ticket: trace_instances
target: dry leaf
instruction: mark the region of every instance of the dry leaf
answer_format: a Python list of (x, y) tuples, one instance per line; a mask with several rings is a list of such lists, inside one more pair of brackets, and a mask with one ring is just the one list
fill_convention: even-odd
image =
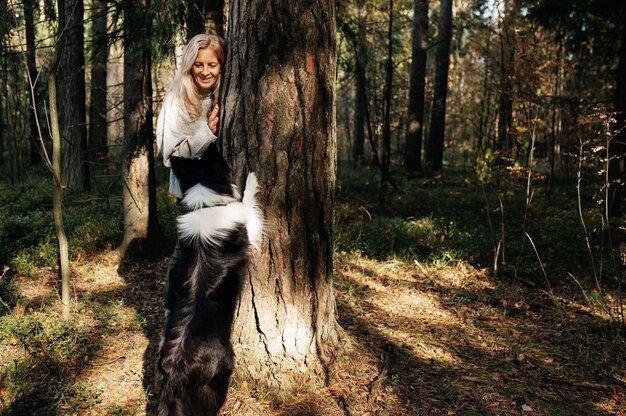
[(522, 410), (526, 412), (532, 412), (534, 411), (533, 408), (527, 405), (522, 405)]

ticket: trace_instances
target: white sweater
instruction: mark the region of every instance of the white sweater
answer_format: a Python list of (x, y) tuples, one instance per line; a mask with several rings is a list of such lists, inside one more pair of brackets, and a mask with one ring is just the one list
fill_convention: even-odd
[[(196, 158), (201, 156), (211, 143), (217, 139), (208, 127), (208, 110), (212, 103), (210, 96), (202, 100), (202, 106), (199, 117), (193, 121), (173, 92), (169, 91), (164, 100), (157, 121), (156, 133), (157, 155), (161, 150), (164, 166), (170, 167), (170, 156), (186, 158)], [(169, 192), (178, 198), (183, 197), (178, 178), (170, 170), (170, 183)]]

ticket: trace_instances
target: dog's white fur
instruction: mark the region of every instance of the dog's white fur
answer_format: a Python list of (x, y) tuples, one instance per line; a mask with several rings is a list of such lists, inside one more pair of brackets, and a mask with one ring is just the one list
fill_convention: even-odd
[[(197, 185), (189, 189), (185, 194), (182, 202), (187, 207), (195, 210), (183, 215), (178, 218), (178, 229), (181, 240), (192, 240), (200, 239), (202, 243), (215, 244), (225, 237), (240, 224), (245, 224), (249, 241), (252, 247), (258, 248), (262, 236), (263, 222), (262, 215), (257, 205), (256, 198), (258, 183), (255, 173), (250, 173), (247, 178), (243, 198), (240, 202), (237, 198), (221, 195), (201, 185)], [(239, 196), (236, 188), (235, 195)]]
[(241, 199), (236, 186), (232, 185), (234, 197), (232, 197), (218, 193), (201, 184), (197, 184), (185, 192), (183, 200), (184, 205), (191, 210), (197, 210), (206, 207), (212, 207), (218, 205), (226, 205)]

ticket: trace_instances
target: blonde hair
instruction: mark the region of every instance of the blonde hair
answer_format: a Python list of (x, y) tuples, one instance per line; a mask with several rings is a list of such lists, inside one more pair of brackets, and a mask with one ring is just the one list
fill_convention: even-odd
[[(189, 115), (192, 120), (198, 119), (201, 109), (201, 102), (203, 98), (196, 85), (193, 79), (192, 68), (198, 53), (200, 49), (210, 48), (215, 54), (221, 67), (224, 68), (225, 58), (225, 44), (223, 39), (219, 36), (212, 34), (198, 34), (188, 41), (184, 49), (180, 65), (173, 79), (171, 89)], [(214, 106), (218, 102), (221, 79), (221, 73), (219, 78), (209, 91)]]

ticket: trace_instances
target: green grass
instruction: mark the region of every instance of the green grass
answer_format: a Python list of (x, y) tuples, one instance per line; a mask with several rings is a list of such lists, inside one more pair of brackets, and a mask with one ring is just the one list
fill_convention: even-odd
[[(416, 260), (443, 267), (461, 261), (479, 268), (493, 268), (496, 249), (501, 239), (498, 269), (504, 275), (514, 275), (540, 285), (546, 284), (541, 265), (552, 283), (569, 285), (574, 283), (567, 275), (571, 272), (589, 284), (592, 275), (591, 261), (577, 207), (576, 194), (556, 188), (550, 191), (547, 184), (538, 183), (534, 185), (534, 196), (527, 210), (525, 204), (525, 182), (513, 177), (501, 177), (499, 183), (477, 183), (468, 172), (451, 172), (440, 178), (420, 178), (409, 180), (398, 176), (393, 178), (399, 187), (395, 190), (388, 189), (387, 198), (382, 206), (379, 201), (379, 175), (377, 170), (366, 169), (343, 172), (338, 179), (337, 201), (335, 211), (335, 243), (337, 251), (358, 252), (365, 256), (380, 260), (395, 258), (411, 261)], [(603, 243), (601, 210), (590, 195), (585, 195), (584, 216), (589, 235), (594, 260), (598, 265), (602, 258), (605, 276), (617, 276), (620, 271), (607, 249), (604, 237), (604, 251), (599, 250)]]
[[(440, 178), (420, 178), (409, 180), (394, 176), (398, 189), (389, 189), (383, 206), (379, 201), (379, 173), (366, 168), (358, 171), (346, 171), (339, 174), (334, 215), (335, 250), (375, 259), (392, 272), (397, 262), (421, 262), (435, 268), (451, 266), (460, 262), (475, 268), (492, 268), (495, 245), (504, 234), (504, 251), (499, 263), (501, 276), (488, 275), (494, 279), (520, 276), (541, 286), (545, 281), (537, 255), (524, 233), (530, 234), (551, 283), (575, 287), (568, 272), (580, 277), (593, 302), (601, 301), (599, 293), (592, 291), (594, 283), (590, 260), (577, 210), (575, 195), (556, 189), (549, 194), (546, 186), (538, 184), (532, 206), (524, 210), (524, 184), (513, 178), (502, 178), (501, 183), (478, 184), (465, 172), (451, 172)], [(65, 324), (57, 316), (30, 310), (25, 315), (18, 284), (13, 277), (37, 279), (43, 267), (56, 268), (57, 252), (49, 187), (40, 186), (50, 180), (44, 172), (32, 174), (23, 184), (12, 187), (5, 185), (0, 193), (0, 347), (12, 346), (19, 351), (0, 366), (0, 391), (8, 393), (0, 407), (0, 416), (15, 414), (47, 415), (61, 413), (76, 413), (99, 403), (101, 392), (76, 380), (86, 362), (101, 348), (99, 335), (112, 333), (123, 324), (133, 330), (145, 331), (147, 323), (140, 315), (132, 322), (122, 320), (123, 299), (114, 297), (93, 300), (88, 293), (77, 306), (78, 314)], [(105, 191), (108, 187), (101, 184), (92, 192), (68, 192), (64, 199), (64, 216), (71, 257), (83, 259), (114, 247), (121, 241), (123, 221), (121, 198), (108, 196)], [(603, 240), (600, 210), (589, 197), (583, 209), (595, 262), (602, 257), (608, 292), (612, 290), (610, 277), (620, 271), (616, 262), (609, 262), (611, 252), (598, 250)], [(175, 210), (167, 191), (167, 180), (161, 177), (157, 194), (160, 219), (167, 237), (173, 237)], [(346, 293), (347, 301), (356, 305), (368, 289), (340, 277), (335, 283)], [(597, 338), (610, 348), (613, 326), (598, 328)], [(546, 401), (545, 414), (559, 414), (558, 405)], [(108, 414), (124, 414), (124, 407), (107, 408)], [(440, 378), (434, 377), (433, 384), (445, 382)], [(112, 195), (120, 195), (122, 191), (114, 189)], [(585, 361), (590, 358), (581, 356), (574, 359)], [(608, 348), (607, 354), (618, 354)]]
[(61, 321), (58, 316), (40, 313), (31, 313), (23, 317), (6, 315), (0, 319), (0, 343), (15, 345), (20, 352), (12, 355), (4, 355), (12, 358), (0, 368), (0, 390), (6, 392), (3, 403), (8, 404), (4, 408), (0, 406), (0, 415), (24, 414), (37, 415), (48, 415), (58, 413), (61, 407), (75, 410), (89, 402), (98, 401), (98, 394), (84, 384), (76, 384), (73, 379), (81, 370), (84, 364), (100, 347), (99, 340), (93, 337), (93, 327), (78, 315), (68, 321)]

